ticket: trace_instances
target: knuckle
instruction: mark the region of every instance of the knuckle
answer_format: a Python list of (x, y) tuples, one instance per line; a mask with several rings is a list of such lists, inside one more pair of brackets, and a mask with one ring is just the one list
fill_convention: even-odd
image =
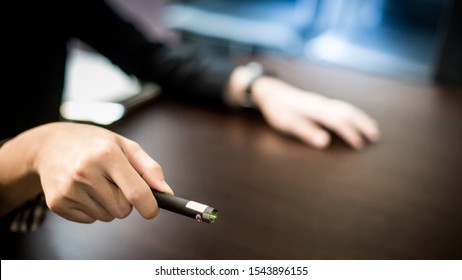
[(116, 217), (119, 219), (123, 219), (129, 216), (132, 211), (132, 206), (130, 205), (126, 205), (128, 206), (124, 206), (120, 207)]
[(83, 182), (87, 181), (90, 174), (90, 170), (92, 170), (91, 165), (92, 167), (92, 160), (87, 157), (82, 157), (77, 161), (75, 165), (71, 168), (70, 173), (69, 182), (68, 180), (67, 184), (70, 185), (77, 182)]
[(144, 151), (141, 145), (134, 141), (129, 139), (124, 139), (123, 144), (124, 145), (122, 145), (124, 149), (128, 149), (131, 153), (137, 154), (145, 152)]
[(58, 214), (62, 213), (63, 211), (63, 209), (61, 201), (57, 196), (51, 196), (46, 199), (46, 203), (48, 208), (54, 212)]
[(67, 207), (69, 201), (72, 201), (72, 186), (69, 184), (62, 184), (60, 187), (52, 191), (48, 191), (45, 196), (45, 199), (47, 207), (54, 212), (60, 214), (66, 212), (66, 205)]
[(149, 169), (152, 172), (156, 174), (163, 174), (163, 170), (162, 166), (158, 163), (154, 161), (153, 161), (150, 166)]
[(95, 160), (106, 160), (111, 158), (115, 151), (117, 147), (117, 146), (113, 141), (103, 140), (96, 145), (95, 150), (92, 156), (90, 156), (90, 159)]
[(145, 194), (145, 193), (142, 189), (138, 188), (132, 188), (131, 190), (126, 193), (126, 196), (127, 200), (133, 204), (136, 204), (144, 198)]
[(83, 174), (79, 171), (74, 171), (71, 175), (64, 179), (60, 182), (57, 189), (54, 193), (53, 199), (61, 202), (62, 203), (66, 201), (78, 201), (79, 195), (79, 188), (87, 184), (84, 182), (88, 182), (87, 176)]
[(59, 191), (60, 193), (60, 197), (62, 200), (66, 200), (73, 201), (75, 196), (75, 193), (74, 188), (72, 183), (67, 183), (69, 184), (64, 184), (60, 187)]
[(115, 219), (114, 215), (110, 213), (104, 208), (99, 208), (90, 207), (92, 208), (87, 208), (87, 210), (91, 217), (93, 217), (97, 220), (104, 222), (109, 222)]
[(80, 221), (79, 221), (80, 223), (91, 224), (97, 221), (95, 220), (97, 219), (89, 217), (85, 219), (83, 219)]
[(117, 144), (109, 139), (102, 139), (93, 144), (90, 152), (84, 155), (79, 162), (81, 166), (85, 167), (92, 166), (96, 163), (103, 161), (110, 160), (114, 154), (117, 149)]
[(141, 151), (142, 149), (141, 145), (136, 142), (132, 140), (127, 139), (126, 142), (127, 140), (126, 144), (129, 148), (130, 149), (136, 151)]
[(108, 215), (104, 215), (98, 219), (101, 221), (106, 222), (112, 222), (110, 221), (114, 220), (115, 217)]
[(103, 162), (110, 162), (116, 150), (116, 144), (111, 141), (103, 140), (100, 141), (92, 147), (91, 151), (81, 155), (76, 161), (71, 170), (71, 177), (73, 181), (80, 182), (85, 182), (88, 178), (94, 167), (99, 165)]

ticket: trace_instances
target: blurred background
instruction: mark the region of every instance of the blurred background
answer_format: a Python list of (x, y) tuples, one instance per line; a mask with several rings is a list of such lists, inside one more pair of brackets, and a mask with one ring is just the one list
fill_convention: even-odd
[[(111, 5), (128, 20), (134, 23), (149, 38), (166, 42), (206, 56), (222, 56), (236, 62), (253, 55), (267, 55), (286, 56), (297, 60), (342, 67), (369, 74), (385, 76), (397, 80), (449, 86), (462, 93), (462, 1), (450, 0), (156, 0), (107, 0)], [(61, 114), (65, 119), (91, 121), (107, 125), (121, 118), (130, 108), (156, 97), (160, 89), (151, 85), (141, 86), (135, 78), (127, 76), (105, 58), (94, 53), (81, 52), (78, 48), (70, 53)]]
[(161, 36), (172, 39), (165, 29), (172, 31), (183, 44), (189, 44), (204, 52), (230, 56), (234, 55), (268, 53), (288, 56), (345, 67), (366, 72), (387, 75), (394, 78), (427, 81), (439, 80), (456, 85), (462, 84), (462, 59), (461, 8), (460, 1), (448, 0), (198, 0), (111, 0), (121, 11), (142, 25), (146, 32), (153, 36)]

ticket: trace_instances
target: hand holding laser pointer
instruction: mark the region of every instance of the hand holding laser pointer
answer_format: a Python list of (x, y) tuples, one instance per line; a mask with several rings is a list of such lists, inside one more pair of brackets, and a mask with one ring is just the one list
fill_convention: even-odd
[[(43, 125), (14, 137), (1, 147), (0, 151), (5, 160), (0, 160), (1, 170), (8, 171), (0, 175), (0, 195), (5, 203), (0, 203), (0, 214), (4, 214), (43, 193), (49, 209), (67, 220), (83, 223), (92, 223), (98, 220), (106, 222), (127, 217), (135, 208), (144, 219), (153, 219), (159, 211), (151, 189), (155, 187), (160, 192), (174, 193), (165, 181), (161, 166), (153, 159), (135, 142), (103, 128), (86, 124), (57, 122)], [(217, 218), (216, 209), (196, 202), (160, 194), (156, 196), (159, 203), (159, 207), (194, 218), (211, 224)], [(25, 165), (26, 161), (34, 164)]]
[(213, 223), (217, 218), (217, 209), (194, 201), (185, 199), (177, 196), (167, 194), (152, 190), (153, 193), (157, 201), (159, 207), (182, 215), (196, 219), (198, 221), (209, 223)]

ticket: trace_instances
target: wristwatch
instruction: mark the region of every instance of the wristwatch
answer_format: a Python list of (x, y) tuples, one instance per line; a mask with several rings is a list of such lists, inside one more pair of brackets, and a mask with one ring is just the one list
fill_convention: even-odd
[(253, 86), (257, 79), (258, 80), (260, 77), (265, 76), (273, 76), (275, 75), (271, 72), (266, 70), (260, 63), (254, 61), (247, 63), (245, 66), (251, 75), (251, 76), (247, 85), (244, 92), (243, 100), (241, 101), (240, 106), (247, 108), (254, 108), (255, 104), (252, 98), (253, 92)]

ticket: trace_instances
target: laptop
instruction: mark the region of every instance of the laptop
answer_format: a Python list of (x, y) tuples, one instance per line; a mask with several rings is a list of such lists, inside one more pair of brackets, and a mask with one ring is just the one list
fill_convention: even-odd
[(63, 97), (63, 101), (60, 108), (61, 117), (65, 120), (90, 123), (104, 126), (109, 125), (119, 120), (129, 112), (137, 107), (150, 101), (158, 97), (161, 92), (161, 88), (156, 83), (142, 83), (136, 78), (128, 75), (112, 63), (105, 57), (95, 52), (75, 48), (70, 51), (68, 56)]

